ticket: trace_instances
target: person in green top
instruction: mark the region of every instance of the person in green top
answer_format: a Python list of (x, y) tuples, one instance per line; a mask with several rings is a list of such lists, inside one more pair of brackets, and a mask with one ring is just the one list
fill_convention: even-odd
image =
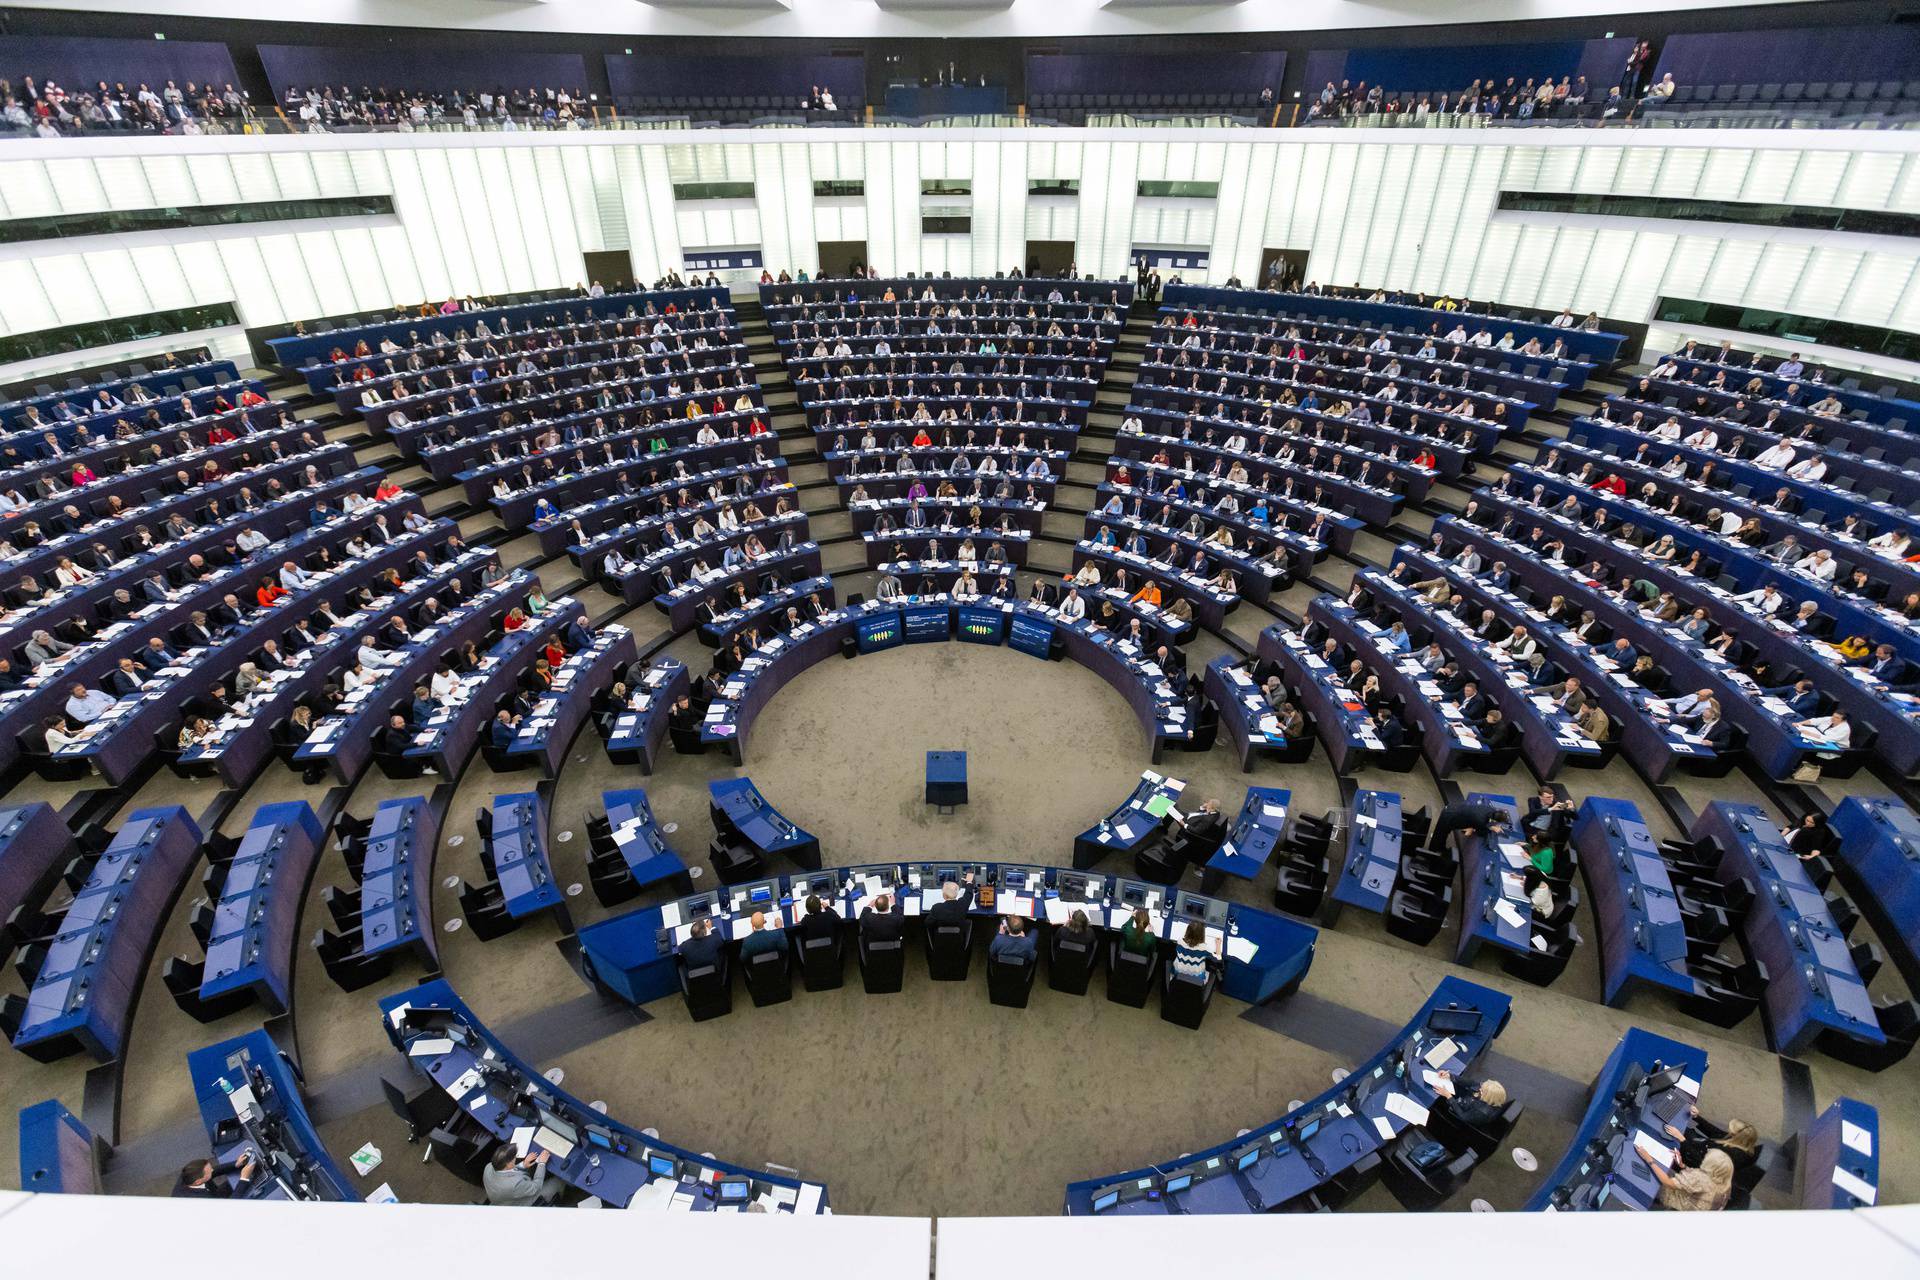
[(1120, 929), (1121, 944), (1124, 950), (1145, 955), (1152, 955), (1157, 952), (1158, 940), (1151, 927), (1149, 915), (1145, 909), (1136, 909), (1131, 917)]
[(1543, 837), (1536, 836), (1532, 843), (1529, 858), (1532, 867), (1545, 877), (1554, 876), (1557, 863), (1557, 855), (1550, 842)]

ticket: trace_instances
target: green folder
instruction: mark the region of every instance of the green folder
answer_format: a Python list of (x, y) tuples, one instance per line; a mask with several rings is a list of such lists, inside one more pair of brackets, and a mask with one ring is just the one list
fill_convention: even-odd
[(1147, 801), (1145, 808), (1148, 813), (1157, 818), (1165, 817), (1173, 806), (1173, 800), (1163, 793), (1156, 793)]

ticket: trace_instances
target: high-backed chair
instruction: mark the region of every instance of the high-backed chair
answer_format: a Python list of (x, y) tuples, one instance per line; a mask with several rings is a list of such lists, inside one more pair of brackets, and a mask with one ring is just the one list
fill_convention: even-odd
[(755, 1006), (763, 1007), (788, 1001), (792, 996), (791, 971), (786, 948), (758, 952), (747, 959), (743, 966), (747, 988)]
[(987, 963), (988, 990), (991, 1003), (999, 1006), (1019, 1008), (1027, 1007), (1038, 969), (1038, 951), (1025, 957), (1006, 955), (997, 958), (989, 956)]
[(963, 925), (929, 925), (926, 932), (926, 949), (929, 977), (937, 981), (964, 981), (968, 977), (972, 952), (973, 922), (969, 920)]
[(682, 992), (690, 1015), (694, 1021), (703, 1021), (729, 1014), (733, 1008), (730, 964), (724, 959), (718, 964), (689, 968), (684, 959), (676, 959), (676, 967)]
[(1100, 951), (1098, 936), (1090, 929), (1082, 937), (1075, 937), (1065, 928), (1051, 930), (1048, 947), (1049, 965), (1049, 984), (1052, 989), (1075, 995), (1086, 994), (1093, 972), (1098, 966)]
[(1147, 954), (1126, 950), (1117, 939), (1109, 943), (1108, 960), (1107, 998), (1111, 1001), (1143, 1009), (1151, 991), (1160, 966), (1159, 952)]

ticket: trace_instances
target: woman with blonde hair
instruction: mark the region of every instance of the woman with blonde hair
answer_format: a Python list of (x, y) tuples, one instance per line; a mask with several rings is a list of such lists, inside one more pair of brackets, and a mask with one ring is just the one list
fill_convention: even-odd
[(1679, 1211), (1715, 1211), (1724, 1209), (1729, 1200), (1734, 1178), (1734, 1163), (1726, 1152), (1716, 1147), (1707, 1150), (1698, 1168), (1681, 1167), (1671, 1173), (1641, 1148), (1636, 1145), (1635, 1150), (1647, 1164), (1660, 1184), (1657, 1202), (1663, 1208)]

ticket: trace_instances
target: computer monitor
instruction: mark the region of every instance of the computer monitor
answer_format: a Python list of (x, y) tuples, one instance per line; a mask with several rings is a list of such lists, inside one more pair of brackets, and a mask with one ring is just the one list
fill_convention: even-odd
[(1097, 1193), (1092, 1200), (1092, 1212), (1098, 1214), (1113, 1208), (1119, 1201), (1121, 1192), (1117, 1189)]
[(1300, 1125), (1297, 1130), (1297, 1138), (1301, 1141), (1309, 1140), (1316, 1134), (1321, 1124), (1321, 1120), (1317, 1118)]
[(1167, 1194), (1173, 1194), (1186, 1191), (1190, 1188), (1194, 1180), (1194, 1175), (1189, 1172), (1175, 1173), (1168, 1176), (1162, 1190)]
[(1119, 902), (1130, 908), (1143, 907), (1154, 897), (1154, 887), (1144, 882), (1122, 878), (1116, 881), (1116, 895)]
[(1224, 928), (1227, 922), (1228, 904), (1225, 900), (1179, 890), (1174, 899), (1174, 914), (1181, 919), (1198, 920), (1211, 927)]
[(647, 1162), (650, 1175), (654, 1177), (678, 1179), (680, 1175), (680, 1161), (671, 1155), (649, 1151)]
[(1437, 1033), (1447, 1035), (1457, 1035), (1470, 1034), (1478, 1030), (1483, 1016), (1478, 1010), (1449, 1007), (1433, 1011), (1428, 1020), (1428, 1028)]
[(716, 1196), (721, 1203), (744, 1203), (751, 1199), (751, 1181), (748, 1177), (722, 1177), (716, 1184)]
[(1676, 1086), (1684, 1075), (1684, 1067), (1670, 1067), (1648, 1077), (1646, 1083), (1647, 1092), (1650, 1097), (1664, 1092)]
[(1244, 1171), (1250, 1168), (1261, 1158), (1262, 1148), (1259, 1143), (1252, 1143), (1238, 1150), (1235, 1154), (1233, 1160), (1233, 1165), (1236, 1171)]
[(613, 1144), (610, 1134), (596, 1127), (588, 1126), (583, 1130), (585, 1138), (588, 1142), (603, 1149), (612, 1150)]

